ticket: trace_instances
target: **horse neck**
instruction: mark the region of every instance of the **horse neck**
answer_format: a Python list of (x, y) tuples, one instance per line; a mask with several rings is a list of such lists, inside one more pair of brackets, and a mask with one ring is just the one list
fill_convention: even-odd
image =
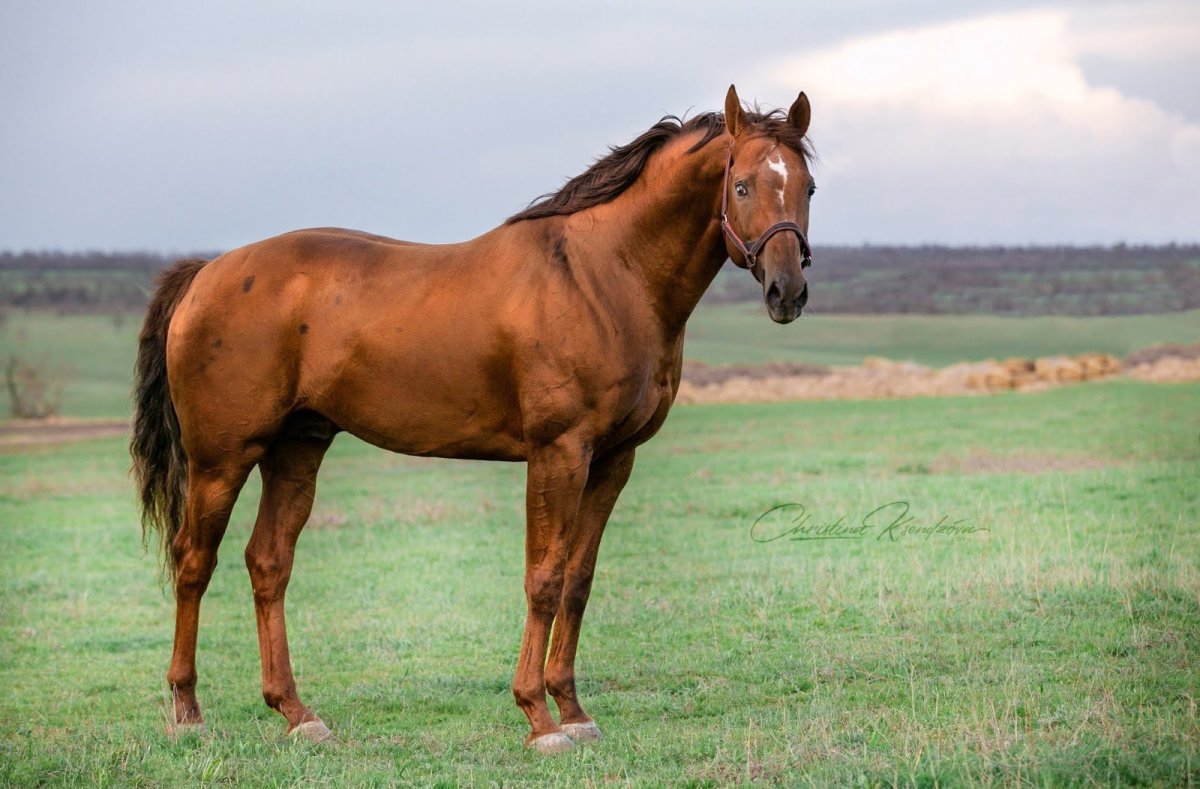
[(613, 247), (610, 253), (638, 272), (645, 283), (647, 295), (668, 339), (676, 338), (727, 257), (718, 217), (728, 136), (722, 135), (691, 154), (686, 152), (696, 138), (677, 140), (651, 158), (642, 176), (624, 195), (609, 204), (601, 221), (609, 226)]

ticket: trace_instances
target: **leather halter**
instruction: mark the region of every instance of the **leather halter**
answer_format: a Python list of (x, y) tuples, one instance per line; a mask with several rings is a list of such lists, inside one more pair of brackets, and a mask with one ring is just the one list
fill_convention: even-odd
[(806, 268), (812, 264), (812, 252), (805, 234), (797, 223), (789, 221), (778, 222), (771, 226), (759, 237), (748, 244), (741, 239), (731, 225), (727, 215), (729, 180), (733, 159), (733, 144), (730, 143), (722, 186), (722, 195), (720, 221), (722, 231), (743, 256), (746, 268), (750, 270), (755, 279), (761, 282), (756, 259), (769, 239), (780, 232), (789, 231), (795, 233), (799, 241), (802, 256), (801, 267)]

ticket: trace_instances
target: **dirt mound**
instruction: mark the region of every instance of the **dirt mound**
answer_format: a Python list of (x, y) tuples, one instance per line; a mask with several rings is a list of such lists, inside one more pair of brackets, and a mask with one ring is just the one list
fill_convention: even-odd
[(715, 366), (696, 361), (685, 361), (683, 365), (682, 377), (691, 383), (700, 386), (725, 382), (734, 379), (760, 380), (771, 378), (816, 376), (828, 374), (831, 370), (829, 366), (798, 363), (785, 363), (777, 362), (760, 365), (752, 365), (740, 364)]
[(822, 368), (818, 366), (796, 365), (802, 371), (794, 374), (787, 372), (788, 365), (775, 365), (753, 368), (743, 366), (715, 368), (693, 363), (685, 364), (678, 400), (683, 403), (737, 402), (764, 402), (785, 400), (865, 399), (979, 394), (1002, 391), (1035, 391), (1062, 384), (1105, 378), (1120, 374), (1122, 367), (1121, 361), (1109, 354), (1092, 354), (964, 362), (937, 369), (910, 362), (895, 361), (880, 357), (869, 357), (858, 367)]
[(1200, 343), (1190, 345), (1164, 344), (1141, 350), (1129, 355), (1125, 361), (1126, 369), (1129, 376), (1142, 381), (1169, 383), (1200, 380)]
[(1138, 365), (1129, 369), (1127, 373), (1130, 377), (1144, 381), (1160, 383), (1177, 383), (1200, 380), (1200, 358), (1193, 358), (1189, 359), (1174, 357), (1165, 357), (1153, 362)]

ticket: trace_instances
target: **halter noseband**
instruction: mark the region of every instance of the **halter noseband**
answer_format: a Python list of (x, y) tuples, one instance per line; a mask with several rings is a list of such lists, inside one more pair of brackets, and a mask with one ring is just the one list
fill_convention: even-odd
[(744, 257), (745, 265), (756, 279), (761, 281), (757, 267), (757, 257), (765, 245), (775, 234), (785, 231), (790, 231), (795, 233), (799, 241), (802, 256), (801, 267), (806, 268), (812, 264), (812, 252), (804, 233), (797, 223), (789, 221), (781, 221), (769, 227), (761, 236), (747, 244), (738, 235), (729, 222), (727, 212), (730, 173), (733, 161), (733, 146), (731, 142), (728, 153), (722, 187), (722, 195), (720, 221), (722, 231)]

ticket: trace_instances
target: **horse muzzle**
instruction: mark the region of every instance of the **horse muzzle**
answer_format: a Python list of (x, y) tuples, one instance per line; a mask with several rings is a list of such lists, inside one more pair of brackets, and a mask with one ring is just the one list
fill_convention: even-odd
[(779, 275), (767, 279), (764, 283), (764, 300), (771, 318), (775, 323), (786, 324), (800, 316), (808, 298), (808, 288), (806, 280), (802, 274), (790, 276), (782, 271)]

